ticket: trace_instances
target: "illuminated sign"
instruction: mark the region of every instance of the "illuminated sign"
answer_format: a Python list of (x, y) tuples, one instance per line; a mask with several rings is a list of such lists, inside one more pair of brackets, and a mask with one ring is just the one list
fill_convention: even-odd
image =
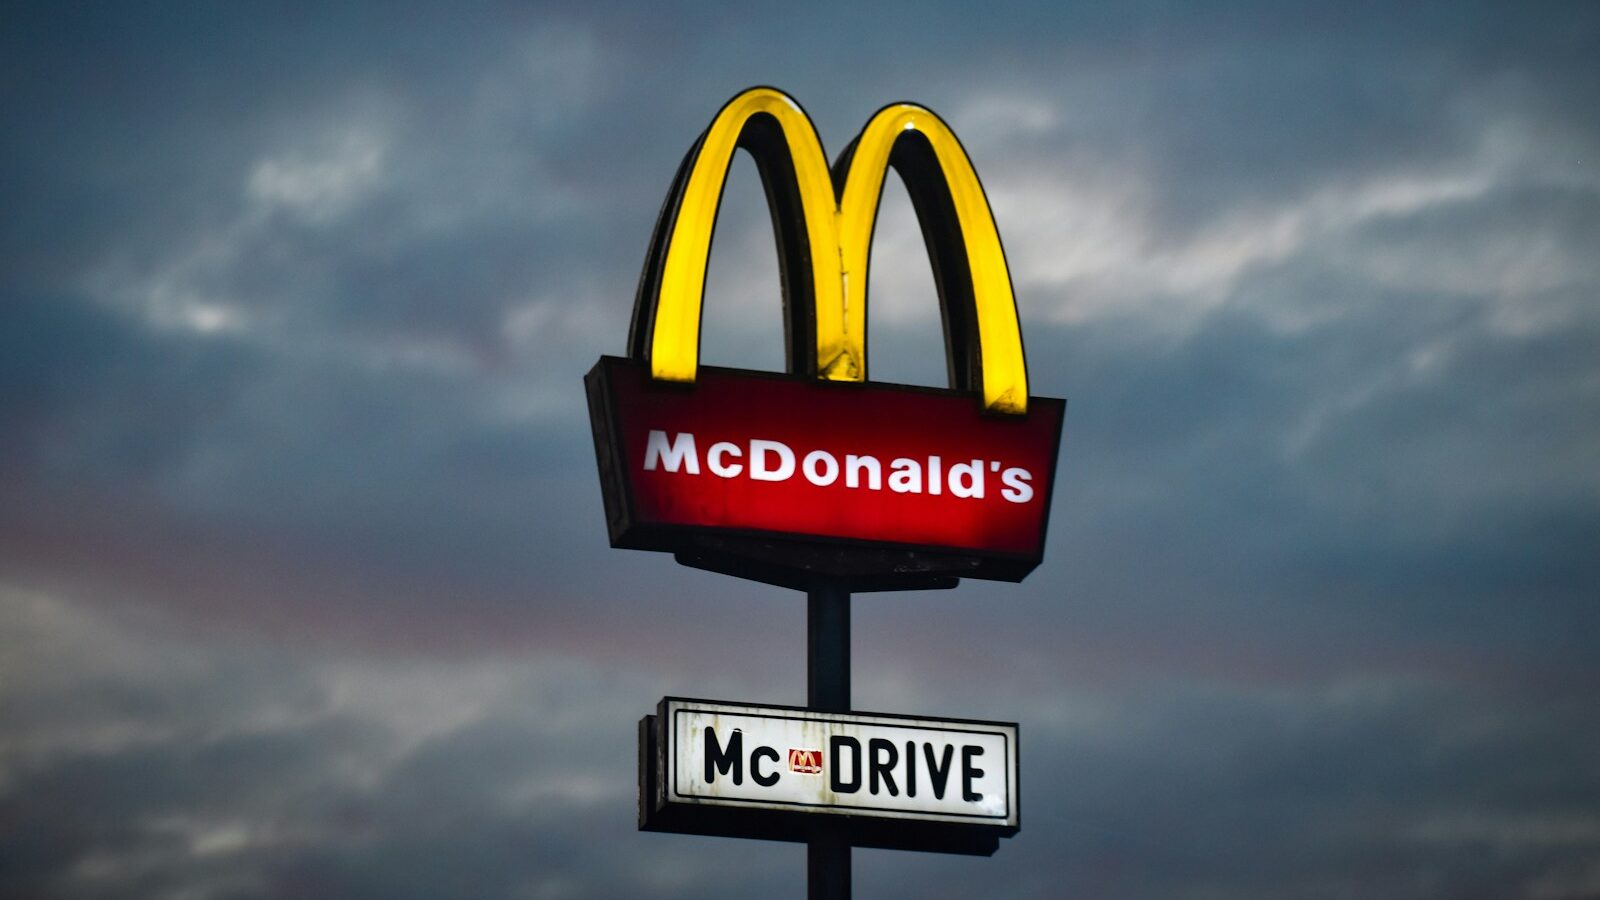
[[(782, 582), (818, 575), (889, 579), (918, 573), (1019, 580), (1041, 561), (1065, 402), (1029, 396), (1021, 335), (1006, 261), (986, 198), (960, 142), (936, 114), (913, 104), (893, 104), (875, 114), (830, 171), (810, 119), (791, 98), (771, 88), (755, 88), (726, 104), (684, 159), (655, 229), (636, 301), (628, 358), (603, 357), (586, 379), (612, 546), (676, 552), (683, 561), (716, 569), (718, 558), (758, 562), (738, 574)], [(700, 366), (700, 316), (711, 237), (732, 153), (741, 147), (755, 159), (772, 209), (784, 285), (789, 372), (781, 375)], [(951, 388), (931, 389), (869, 383), (865, 328), (871, 239), (887, 168), (899, 172), (922, 225), (941, 301)]]
[(767, 837), (798, 839), (823, 823), (837, 826), (844, 816), (860, 824), (856, 837), (866, 846), (898, 846), (900, 841), (943, 835), (957, 852), (955, 837), (990, 852), (999, 837), (1012, 835), (1019, 829), (1017, 728), (1014, 724), (855, 713), (835, 713), (666, 697), (643, 725), (647, 790), (640, 807), (647, 826), (663, 830), (687, 822), (765, 827)]

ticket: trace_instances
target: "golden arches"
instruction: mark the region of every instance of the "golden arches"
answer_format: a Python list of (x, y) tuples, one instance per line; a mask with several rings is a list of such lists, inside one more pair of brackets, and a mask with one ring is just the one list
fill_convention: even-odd
[[(779, 247), (787, 261), (786, 277), (805, 287), (790, 313), (809, 323), (808, 370), (828, 380), (863, 381), (866, 377), (866, 301), (872, 236), (887, 168), (894, 164), (909, 189), (923, 226), (943, 303), (953, 386), (981, 388), (984, 407), (994, 412), (1025, 414), (1028, 394), (1021, 334), (1007, 266), (989, 204), (964, 149), (946, 124), (929, 110), (912, 104), (893, 104), (875, 114), (830, 174), (813, 124), (795, 101), (773, 88), (752, 88), (726, 103), (685, 160), (658, 225), (636, 309), (634, 353), (647, 358), (654, 379), (693, 382), (697, 371), (700, 320), (711, 235), (733, 151), (743, 145), (756, 157), (772, 200), (794, 208), (774, 213), (781, 237), (798, 246)], [(765, 143), (753, 143), (748, 136), (755, 122), (767, 124)], [(798, 216), (802, 226), (784, 231), (784, 220)]]

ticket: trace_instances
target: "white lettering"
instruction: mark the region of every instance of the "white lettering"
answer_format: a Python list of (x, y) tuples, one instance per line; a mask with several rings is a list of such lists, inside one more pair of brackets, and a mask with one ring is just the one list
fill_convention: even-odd
[(868, 474), (868, 487), (872, 490), (880, 490), (882, 485), (882, 476), (881, 465), (878, 459), (872, 456), (859, 456), (852, 454), (847, 454), (845, 463), (846, 471), (846, 486), (850, 488), (858, 488), (860, 484), (860, 475), (863, 470)]
[(648, 434), (644, 465), (644, 470), (655, 471), (659, 463), (663, 463), (667, 472), (678, 472), (680, 467), (684, 468), (687, 474), (698, 475), (700, 470), (694, 435), (690, 433), (678, 433), (669, 446), (665, 432), (660, 430), (652, 430)]
[(1029, 483), (1032, 479), (1031, 473), (1019, 467), (1012, 467), (1006, 469), (1002, 474), (1002, 480), (1006, 486), (1002, 491), (1002, 496), (1007, 500), (1014, 503), (1025, 503), (1032, 499), (1035, 492)]
[(905, 458), (897, 458), (891, 462), (891, 473), (888, 480), (890, 489), (898, 493), (922, 493), (922, 473), (921, 466), (917, 461)]
[[(750, 477), (755, 480), (768, 481), (783, 481), (791, 477), (795, 469), (795, 458), (792, 448), (780, 442), (757, 439), (751, 439), (750, 444)], [(770, 468), (768, 464), (768, 454), (777, 455), (779, 462), (778, 469)]]
[[(975, 459), (968, 463), (957, 464), (950, 467), (948, 477), (950, 493), (956, 497), (982, 499), (985, 495), (985, 472), (982, 460)], [(964, 477), (967, 483), (961, 482)]]
[(743, 453), (738, 446), (729, 442), (717, 442), (710, 447), (707, 454), (707, 466), (712, 473), (720, 477), (729, 478), (738, 476), (743, 469), (743, 465), (739, 463), (726, 463), (722, 461), (724, 456), (740, 457)]
[(838, 461), (832, 454), (821, 450), (817, 450), (805, 455), (802, 464), (802, 471), (808, 481), (819, 486), (828, 486), (838, 479), (840, 469)]
[[(745, 475), (756, 481), (779, 482), (791, 479), (798, 471), (811, 484), (824, 488), (842, 481), (848, 489), (883, 490), (885, 469), (877, 456), (845, 454), (842, 460), (830, 451), (812, 450), (799, 457), (790, 445), (777, 440), (752, 439), (745, 445), (723, 440), (710, 444), (704, 463), (711, 473), (727, 480)], [(1003, 486), (1000, 493), (1008, 503), (1029, 503), (1037, 493), (1032, 472), (1022, 467), (1002, 468), (1002, 462), (974, 458), (947, 466), (942, 456), (930, 455), (922, 459), (899, 457), (890, 462), (886, 486), (895, 493), (941, 495), (946, 491), (954, 498), (983, 500), (987, 495), (987, 475), (996, 471)], [(695, 433), (654, 430), (648, 431), (643, 466), (645, 470), (699, 475), (701, 463)]]

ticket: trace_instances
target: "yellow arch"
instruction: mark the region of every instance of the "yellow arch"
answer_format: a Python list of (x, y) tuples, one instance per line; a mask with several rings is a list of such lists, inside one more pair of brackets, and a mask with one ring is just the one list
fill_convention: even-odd
[(772, 88), (754, 88), (741, 93), (722, 108), (703, 137), (673, 223), (657, 298), (650, 347), (651, 376), (659, 380), (693, 382), (697, 373), (701, 308), (711, 240), (716, 215), (734, 150), (746, 124), (754, 115), (767, 114), (778, 122), (792, 159), (809, 244), (819, 362), (839, 357), (838, 337), (844, 330), (833, 185), (822, 146), (810, 119), (792, 98)]
[(772, 88), (753, 88), (735, 97), (718, 113), (696, 150), (672, 223), (661, 278), (654, 302), (653, 325), (648, 344), (652, 378), (692, 383), (697, 373), (701, 309), (712, 231), (731, 159), (746, 124), (755, 115), (768, 114), (778, 123), (791, 158), (809, 246), (817, 376), (828, 380), (861, 381), (866, 378), (866, 294), (872, 235), (883, 184), (895, 142), (912, 131), (928, 139), (953, 202), (971, 276), (985, 409), (1009, 414), (1025, 414), (1028, 395), (1024, 352), (1008, 269), (988, 202), (966, 153), (947, 125), (928, 109), (911, 104), (894, 104), (875, 114), (856, 141), (841, 196), (837, 196), (815, 128), (795, 100)]
[(911, 131), (921, 134), (932, 147), (955, 208), (971, 276), (982, 369), (982, 392), (985, 409), (1006, 413), (1025, 414), (1028, 394), (1025, 360), (1009, 272), (990, 207), (970, 161), (955, 135), (937, 115), (922, 106), (903, 103), (888, 106), (873, 116), (857, 139), (849, 164), (839, 218), (846, 336), (862, 340), (856, 351), (864, 360), (867, 280), (874, 226), (890, 156), (896, 142)]

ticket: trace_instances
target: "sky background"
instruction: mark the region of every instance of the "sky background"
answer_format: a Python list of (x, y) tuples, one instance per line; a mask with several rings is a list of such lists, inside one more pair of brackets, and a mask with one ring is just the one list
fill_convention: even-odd
[[(1046, 562), (1021, 585), (968, 583), (953, 591), (859, 596), (853, 607), (856, 709), (1019, 721), (1025, 784), (1023, 830), (989, 859), (856, 850), (858, 896), (1190, 898), (1600, 898), (1600, 6), (1439, 4), (1062, 4), (427, 6), (7, 4), (0, 40), (0, 894), (14, 898), (507, 898), (804, 896), (803, 847), (635, 832), (635, 723), (665, 694), (781, 704), (804, 703), (804, 604), (799, 594), (677, 567), (667, 555), (608, 550), (580, 377), (602, 353), (620, 354), (652, 222), (681, 157), (724, 100), (753, 83), (780, 86), (808, 108), (831, 155), (885, 102), (913, 99), (939, 111), (962, 138), (987, 188), (1012, 267), (1035, 393), (1070, 399)], [(738, 158), (713, 249), (703, 350), (707, 362), (774, 370), (783, 364), (776, 257), (753, 163)], [(905, 191), (890, 179), (871, 269), (874, 377), (935, 385), (944, 377), (933, 284)]]

